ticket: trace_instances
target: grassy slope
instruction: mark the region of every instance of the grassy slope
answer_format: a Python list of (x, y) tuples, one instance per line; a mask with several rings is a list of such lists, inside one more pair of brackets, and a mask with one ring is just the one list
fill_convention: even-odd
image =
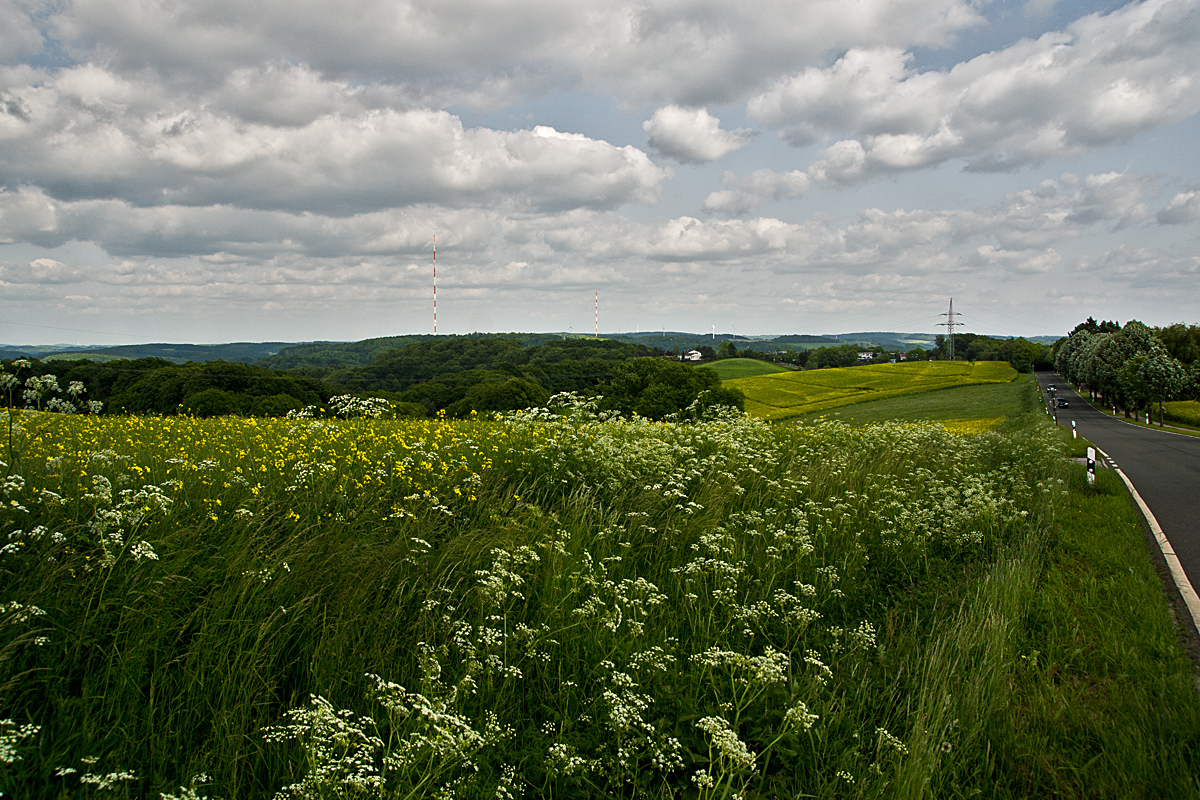
[(914, 362), (902, 364), (886, 364), (844, 368), (800, 371), (731, 380), (728, 385), (743, 391), (746, 396), (746, 411), (755, 416), (774, 421), (809, 414), (842, 406), (963, 385), (983, 383), (1006, 383), (1016, 378), (1017, 373), (1005, 362)]
[(705, 364), (701, 367), (717, 372), (722, 380), (727, 380), (794, 371), (787, 368), (755, 359), (740, 358), (725, 359)]
[(855, 424), (863, 424), (895, 420), (904, 421), (970, 419), (984, 419), (1015, 416), (1020, 413), (1023, 384), (1030, 380), (1030, 376), (1022, 375), (1010, 383), (995, 383), (960, 386), (874, 401), (864, 402), (805, 415), (795, 420), (807, 422), (822, 418)]
[(1014, 640), (1017, 651), (1005, 724), (995, 730), (998, 757), (1010, 765), (999, 774), (998, 797), (1195, 797), (1200, 795), (1200, 779), (1188, 764), (1200, 750), (1200, 705), (1196, 701), (1196, 668), (1186, 656), (1142, 535), (1139, 517), (1118, 476), (1108, 470), (1099, 470), (1095, 487), (1088, 487), (1083, 466), (1071, 465), (1061, 522), (1050, 530), (1042, 572), (1024, 610), (1022, 623)]
[(1200, 427), (1200, 402), (1194, 401), (1175, 401), (1164, 404), (1165, 418), (1168, 421), (1193, 427)]
[[(925, 673), (923, 698), (914, 701), (915, 728), (926, 733), (909, 742), (913, 757), (899, 771), (888, 797), (927, 796), (932, 772), (934, 795), (958, 795), (979, 780), (990, 784), (988, 796), (1004, 798), (1051, 797), (1200, 797), (1200, 782), (1190, 765), (1200, 747), (1200, 704), (1196, 701), (1197, 667), (1185, 655), (1183, 632), (1174, 620), (1147, 549), (1140, 518), (1117, 475), (1100, 469), (1095, 487), (1087, 486), (1083, 466), (1068, 467), (1065, 497), (1056, 522), (1000, 560), (978, 580), (956, 618), (905, 667)], [(1014, 416), (1021, 409), (1028, 379), (1009, 384), (970, 386), (861, 404), (822, 415), (858, 424), (905, 420)], [(940, 732), (983, 741), (986, 758), (969, 768), (940, 760), (933, 738)], [(1067, 455), (1080, 456), (1088, 443), (1059, 430)], [(950, 702), (945, 708), (923, 703), (941, 685)], [(1007, 668), (993, 674), (980, 665), (1002, 662)]]

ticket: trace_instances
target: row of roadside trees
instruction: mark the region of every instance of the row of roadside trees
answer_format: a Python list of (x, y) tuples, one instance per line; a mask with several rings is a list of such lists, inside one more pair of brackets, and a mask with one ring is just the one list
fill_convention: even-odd
[(1127, 417), (1157, 403), (1160, 426), (1163, 421), (1162, 403), (1173, 400), (1200, 399), (1200, 359), (1189, 344), (1192, 332), (1200, 339), (1200, 328), (1184, 329), (1184, 347), (1180, 348), (1170, 335), (1181, 325), (1157, 331), (1134, 319), (1122, 327), (1114, 322), (1097, 322), (1090, 318), (1056, 344), (1054, 364), (1057, 372), (1072, 383), (1087, 389), (1094, 401), (1122, 410)]

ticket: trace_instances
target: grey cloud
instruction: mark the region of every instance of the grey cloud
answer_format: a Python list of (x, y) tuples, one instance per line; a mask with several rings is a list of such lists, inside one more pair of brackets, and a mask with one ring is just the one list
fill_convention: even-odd
[[(34, 189), (0, 192), (0, 234), (15, 244), (39, 235), (95, 241), (125, 257), (120, 263), (91, 267), (73, 264), (69, 257), (6, 264), (0, 274), (8, 293), (42, 303), (71, 294), (91, 297), (110, 314), (210, 315), (227, 311), (300, 314), (352, 306), (361, 314), (418, 313), (423, 329), (429, 294), (430, 240), (436, 230), (439, 242), (439, 299), (454, 300), (462, 325), (480, 327), (499, 306), (533, 309), (524, 295), (560, 292), (562, 299), (601, 290), (602, 301), (640, 307), (696, 304), (697, 286), (723, 303), (763, 297), (765, 280), (773, 302), (816, 311), (821, 301), (880, 309), (955, 282), (976, 287), (983, 281), (1015, 286), (1074, 273), (1079, 244), (1090, 232), (1112, 230), (1154, 192), (1152, 183), (1140, 176), (1109, 174), (1088, 176), (1067, 175), (974, 209), (865, 210), (842, 225), (817, 216), (799, 223), (773, 219), (700, 219), (689, 217), (639, 223), (611, 211), (577, 208), (561, 212), (510, 214), (481, 209), (454, 211), (427, 206), (338, 217), (270, 211), (247, 211), (223, 206), (139, 208), (117, 200), (57, 201)], [(1081, 267), (1102, 285), (1149, 286), (1159, 268), (1176, 291), (1195, 279), (1198, 261), (1184, 253), (1137, 251), (1100, 244)], [(550, 329), (564, 323), (555, 311), (529, 321)]]
[(56, 260), (47, 258), (38, 258), (26, 263), (0, 264), (0, 285), (55, 285), (79, 283), (92, 277), (94, 271), (88, 267), (70, 266)]
[(738, 216), (771, 200), (795, 199), (803, 196), (811, 186), (811, 181), (807, 173), (798, 170), (782, 173), (767, 169), (755, 171), (740, 180), (733, 172), (726, 172), (722, 180), (728, 188), (710, 193), (705, 200), (704, 207), (706, 211)]
[(1177, 297), (1180, 290), (1188, 292), (1188, 297), (1200, 276), (1200, 257), (1190, 253), (1178, 253), (1162, 248), (1119, 245), (1097, 256), (1085, 260), (1077, 266), (1081, 272), (1092, 277), (1122, 283), (1142, 289), (1148, 289), (1165, 296)]
[(1160, 210), (1156, 216), (1157, 221), (1161, 224), (1170, 225), (1184, 224), (1200, 220), (1200, 192), (1193, 190), (1176, 194), (1172, 199), (1167, 207)]
[[(492, 205), (504, 201), (535, 208), (614, 207), (630, 202), (654, 203), (669, 172), (654, 165), (642, 151), (544, 127), (507, 132), (479, 128), (465, 129), (458, 118), (444, 111), (379, 109), (346, 113), (321, 113), (331, 104), (351, 109), (355, 92), (347, 86), (329, 87), (303, 73), (294, 79), (312, 89), (313, 103), (285, 125), (252, 122), (199, 105), (173, 108), (158, 85), (143, 86), (97, 67), (87, 66), (60, 72), (53, 82), (8, 93), (7, 100), (30, 110), (23, 118), (0, 114), (0, 134), (7, 144), (0, 154), (0, 184), (32, 184), (61, 199), (119, 198), (138, 204), (226, 204), (241, 207), (345, 214), (422, 203), (439, 203), (451, 206)], [(279, 116), (267, 109), (262, 116)]]
[(1151, 215), (1145, 198), (1158, 192), (1153, 180), (1146, 176), (1111, 173), (1099, 175), (1091, 175), (1081, 179), (1072, 175), (1064, 176), (1064, 181), (1078, 187), (1073, 204), (1074, 208), (1067, 220), (1083, 225), (1087, 225), (1101, 221), (1111, 221), (1115, 229), (1127, 228), (1144, 220)]
[(487, 86), (495, 103), (552, 85), (581, 81), (604, 92), (645, 102), (696, 106), (740, 101), (772, 80), (836, 47), (943, 45), (958, 32), (983, 22), (968, 0), (862, 0), (849, 9), (838, 0), (815, 0), (802, 6), (783, 0), (737, 5), (715, 2), (573, 0), (522, 0), (501, 4), (472, 0), (370, 0), (352, 5), (278, 1), (239, 4), (206, 0), (168, 0), (150, 4), (129, 0), (66, 0), (53, 17), (57, 35), (75, 47), (80, 60), (95, 58), (128, 73), (149, 69), (188, 85), (214, 87), (235, 70), (288, 60), (339, 79), (391, 83), (418, 95), (443, 95), (447, 102), (488, 101), (477, 89)]
[(238, 209), (227, 206), (172, 206), (138, 207), (116, 200), (58, 201), (33, 188), (0, 192), (0, 242), (27, 242), (53, 248), (71, 241), (91, 241), (112, 255), (169, 258), (210, 255), (213, 261), (263, 261), (280, 252), (315, 258), (364, 255), (411, 256), (428, 252), (435, 233), (441, 232), (442, 249), (460, 247), (475, 248), (495, 234), (498, 224), (495, 212), (472, 209), (456, 210), (424, 206), (359, 214), (348, 217), (330, 217), (313, 214)]
[[(307, 315), (353, 307), (355, 317), (387, 319), (392, 326), (371, 331), (426, 329), (433, 232), (439, 243), (439, 298), (461, 315), (449, 330), (483, 329), (500, 309), (522, 309), (530, 325), (550, 330), (568, 325), (560, 299), (579, 295), (581, 309), (597, 287), (604, 303), (642, 309), (697, 305), (697, 285), (722, 303), (762, 301), (765, 290), (775, 303), (812, 311), (821, 308), (818, 299), (875, 309), (955, 283), (979, 287), (981, 280), (1018, 287), (1031, 279), (1050, 281), (1074, 270), (1075, 248), (1093, 231), (1111, 230), (1152, 193), (1153, 185), (1136, 175), (1063, 176), (974, 209), (865, 210), (842, 225), (817, 216), (798, 223), (774, 219), (671, 219), (638, 223), (614, 212), (584, 208), (515, 214), (485, 209), (450, 210), (428, 205), (338, 217), (276, 211), (248, 211), (225, 206), (140, 208), (118, 200), (58, 201), (35, 189), (0, 191), (0, 238), (17, 245), (35, 238), (94, 241), (123, 261), (89, 268), (65, 255), (37, 263), (18, 261), (4, 265), (5, 294), (43, 304), (70, 295), (90, 296), (109, 316), (166, 314), (173, 326), (230, 313), (296, 318), (294, 338), (317, 336)], [(1102, 243), (1086, 265), (1103, 285), (1148, 285), (1160, 266), (1169, 285), (1182, 287), (1195, 277), (1197, 261), (1180, 254), (1135, 255)], [(545, 311), (528, 298), (561, 292)], [(403, 322), (416, 313), (420, 324)]]
[(1053, 248), (1025, 250), (1006, 250), (990, 245), (984, 245), (977, 248), (969, 260), (973, 267), (986, 269), (990, 272), (998, 271), (1014, 276), (1043, 274), (1062, 267), (1063, 260), (1059, 253)]
[[(207, 263), (263, 263), (276, 255), (320, 260), (341, 256), (425, 257), (434, 232), (470, 264), (572, 258), (597, 266), (646, 259), (659, 262), (715, 262), (756, 258), (855, 265), (905, 262), (930, 263), (938, 251), (970, 253), (985, 244), (997, 253), (1042, 250), (1101, 225), (1113, 230), (1145, 214), (1146, 199), (1155, 192), (1154, 184), (1142, 175), (1069, 175), (1008, 196), (995, 205), (968, 210), (865, 210), (843, 228), (831, 229), (820, 218), (793, 224), (770, 218), (717, 220), (686, 217), (641, 224), (611, 213), (581, 208), (564, 212), (504, 214), (482, 209), (449, 210), (428, 205), (338, 217), (276, 211), (249, 211), (226, 206), (166, 206), (140, 208), (118, 200), (58, 201), (37, 190), (0, 191), (0, 240), (56, 246), (69, 241), (94, 241), (114, 255), (167, 258), (209, 256)], [(749, 176), (747, 184), (763, 192), (799, 177), (773, 173)]]
[(41, 0), (0, 0), (0, 20), (4, 21), (0, 29), (0, 63), (11, 63), (23, 58), (36, 54), (43, 49), (43, 36), (36, 21), (52, 9), (52, 3)]

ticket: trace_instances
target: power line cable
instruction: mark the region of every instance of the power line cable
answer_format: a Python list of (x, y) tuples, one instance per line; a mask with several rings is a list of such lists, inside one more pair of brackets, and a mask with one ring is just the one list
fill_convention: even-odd
[[(6, 320), (0, 322), (0, 324), (15, 326), (80, 333), (88, 333), (117, 336), (136, 339), (138, 335), (108, 331), (86, 329), (68, 328), (64, 327), (15, 322)], [(173, 339), (169, 337), (161, 337), (165, 340), (174, 343), (178, 343), (195, 344), (181, 339)]]
[[(973, 305), (969, 303), (964, 304), (960, 300), (960, 307), (965, 307), (977, 314), (980, 313), (997, 316), (1032, 327), (1038, 324), (1028, 320), (1009, 316), (1003, 313)], [(1025, 336), (1026, 333), (1005, 329), (1008, 333), (1018, 336)], [(1040, 334), (1031, 334), (1035, 336)]]

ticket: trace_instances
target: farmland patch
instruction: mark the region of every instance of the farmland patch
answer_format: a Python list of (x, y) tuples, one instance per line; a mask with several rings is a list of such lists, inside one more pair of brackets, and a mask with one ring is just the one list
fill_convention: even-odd
[(729, 380), (725, 385), (742, 390), (746, 396), (746, 411), (756, 417), (774, 421), (810, 414), (848, 405), (973, 384), (1000, 384), (1012, 382), (1019, 374), (1005, 362), (934, 362), (868, 365), (856, 367), (799, 371)]

